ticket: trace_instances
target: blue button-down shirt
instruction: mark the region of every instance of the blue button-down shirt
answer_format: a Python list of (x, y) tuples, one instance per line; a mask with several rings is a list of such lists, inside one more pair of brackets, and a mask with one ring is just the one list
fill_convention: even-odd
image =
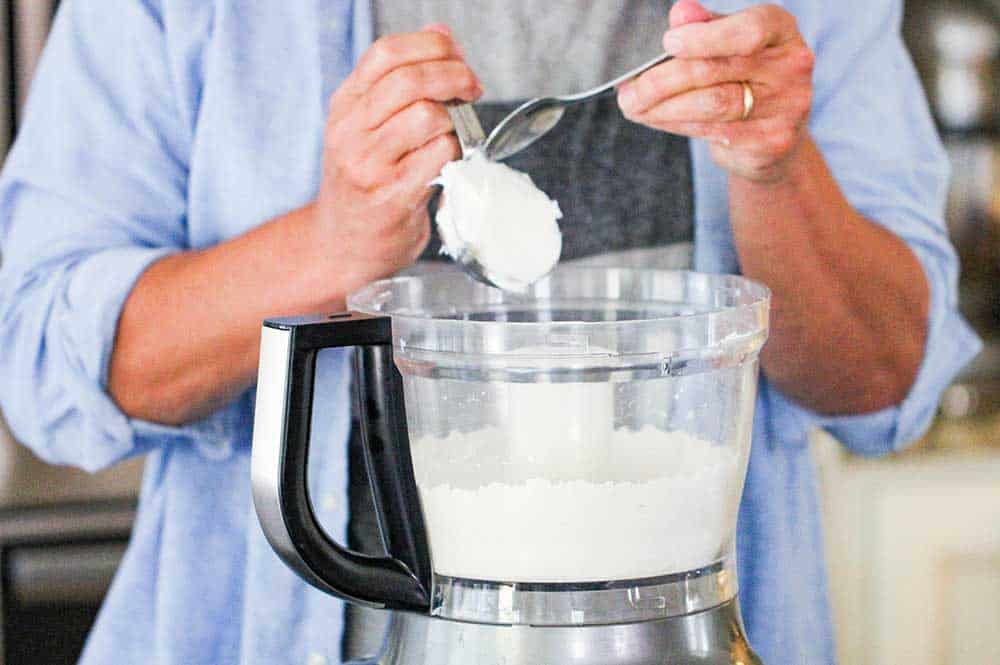
[[(213, 245), (310, 200), (317, 187), (327, 97), (371, 41), (371, 11), (366, 0), (246, 1), (234, 0), (68, 0), (64, 1), (38, 72), (19, 139), (4, 168), (0, 192), (3, 261), (0, 285), (0, 399), (14, 433), (46, 460), (94, 470), (145, 452), (149, 454), (134, 537), (85, 651), (85, 665), (143, 662), (170, 665), (241, 663), (332, 663), (338, 661), (342, 605), (306, 585), (275, 558), (252, 513), (248, 468), (253, 401), (250, 393), (203, 421), (174, 429), (125, 417), (106, 394), (107, 366), (119, 312), (134, 281), (151, 262), (170, 253)], [(956, 313), (956, 261), (942, 222), (948, 167), (899, 34), (901, 3), (897, 0), (786, 1), (818, 56), (812, 132), (848, 198), (861, 212), (904, 238), (917, 255), (931, 284), (930, 334), (917, 381), (903, 404), (872, 415), (820, 419), (761, 381), (750, 468), (739, 523), (738, 554), (742, 604), (751, 639), (768, 665), (816, 665), (834, 660), (825, 588), (814, 477), (807, 448), (807, 431), (824, 426), (852, 450), (865, 454), (889, 453), (923, 433), (942, 389), (977, 348), (976, 339)], [(315, 429), (313, 473), (317, 509), (330, 532), (342, 536), (345, 522), (345, 441), (348, 431), (348, 368), (343, 354), (331, 351), (322, 360), (318, 386), (333, 415)], [(739, 271), (728, 220), (725, 174), (712, 164), (704, 144), (693, 142), (696, 195), (696, 268), (707, 271)], [(708, 2), (715, 11), (734, 12), (749, 3), (736, 0)], [(835, 353), (841, 341), (832, 329), (829, 347), (815, 353)]]

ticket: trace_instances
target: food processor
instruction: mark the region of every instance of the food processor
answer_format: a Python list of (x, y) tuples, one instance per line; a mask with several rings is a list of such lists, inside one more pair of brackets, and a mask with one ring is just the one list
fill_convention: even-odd
[[(253, 500), (266, 536), (283, 561), (314, 586), (353, 603), (394, 611), (379, 665), (561, 665), (755, 665), (761, 662), (748, 645), (739, 612), (734, 547), (737, 514), (749, 454), (760, 350), (767, 336), (769, 293), (763, 286), (738, 276), (638, 269), (562, 267), (523, 293), (504, 292), (450, 271), (378, 281), (350, 297), (347, 312), (325, 316), (272, 319), (263, 324), (252, 455)], [(354, 346), (362, 437), (385, 554), (371, 557), (348, 549), (325, 533), (314, 515), (306, 480), (312, 410), (337, 407), (312, 391), (317, 351)]]

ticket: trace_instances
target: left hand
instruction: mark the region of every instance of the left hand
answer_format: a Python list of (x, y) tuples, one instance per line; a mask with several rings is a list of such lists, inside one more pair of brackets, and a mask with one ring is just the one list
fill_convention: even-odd
[[(664, 50), (675, 58), (618, 87), (618, 102), (627, 119), (661, 130), (710, 141), (711, 154), (719, 165), (733, 175), (760, 182), (783, 181), (790, 159), (807, 135), (806, 126), (811, 108), (814, 56), (801, 35), (794, 17), (777, 5), (759, 5), (728, 16), (710, 13), (693, 0), (679, 0), (670, 11), (671, 27), (663, 37)], [(755, 100), (749, 117), (744, 121), (744, 89), (741, 82), (749, 83)]]

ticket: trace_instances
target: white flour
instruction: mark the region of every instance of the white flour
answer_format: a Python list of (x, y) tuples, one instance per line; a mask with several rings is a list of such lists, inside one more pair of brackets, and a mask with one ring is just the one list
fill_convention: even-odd
[[(535, 437), (540, 456), (524, 455), (524, 441), (511, 440), (510, 433), (493, 428), (441, 438), (425, 437), (413, 442), (414, 463), (429, 535), (434, 571), (451, 576), (488, 580), (548, 582), (621, 580), (682, 572), (711, 564), (721, 556), (735, 527), (742, 464), (734, 447), (713, 445), (682, 432), (665, 432), (648, 426), (640, 431), (617, 430), (596, 435), (606, 444), (590, 464), (563, 465), (545, 452), (554, 442)], [(566, 451), (566, 444), (554, 448)]]

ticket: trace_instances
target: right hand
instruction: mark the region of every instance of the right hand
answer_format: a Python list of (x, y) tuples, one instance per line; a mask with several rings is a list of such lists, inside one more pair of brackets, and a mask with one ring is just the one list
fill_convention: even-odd
[[(431, 232), (426, 205), (431, 193), (429, 185), (446, 163), (459, 157), (460, 149), (444, 102), (455, 100), (473, 101), (483, 93), (480, 83), (463, 58), (447, 27), (435, 25), (414, 33), (390, 35), (376, 40), (332, 97), (324, 137), (323, 167), (319, 191), (311, 217), (318, 251), (329, 283), (336, 280), (338, 293), (330, 295), (338, 299), (376, 279), (386, 277), (415, 262), (427, 244)], [(335, 273), (339, 279), (328, 280)]]

